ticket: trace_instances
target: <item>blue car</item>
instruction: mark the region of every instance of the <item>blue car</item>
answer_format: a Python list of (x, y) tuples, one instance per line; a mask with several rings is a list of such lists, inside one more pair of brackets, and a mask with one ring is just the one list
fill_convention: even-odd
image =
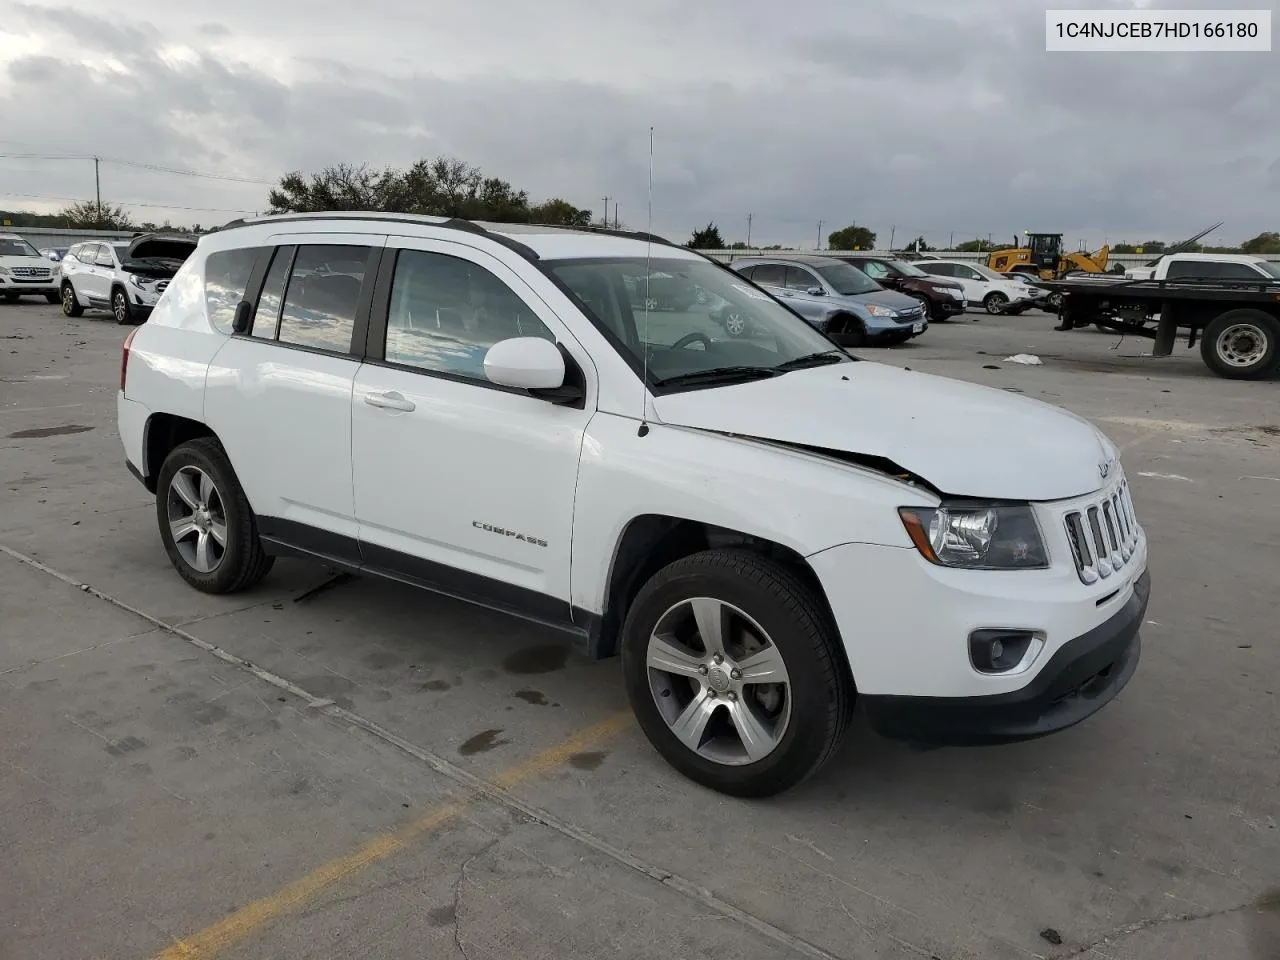
[[(732, 269), (766, 290), (842, 346), (861, 346), (867, 344), (898, 344), (920, 335), (928, 328), (927, 312), (922, 304), (914, 298), (882, 287), (859, 269), (843, 261), (821, 256), (789, 256), (784, 258), (753, 257), (737, 259), (730, 264)], [(735, 336), (744, 334), (725, 323), (726, 331)]]

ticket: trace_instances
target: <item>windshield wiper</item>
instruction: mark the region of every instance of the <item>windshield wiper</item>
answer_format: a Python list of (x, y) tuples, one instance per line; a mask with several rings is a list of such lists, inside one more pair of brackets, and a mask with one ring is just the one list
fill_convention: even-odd
[(774, 365), (773, 369), (780, 371), (789, 371), (843, 362), (848, 356), (841, 350), (829, 350), (822, 352), (805, 355)]
[(780, 371), (773, 367), (736, 365), (718, 367), (676, 375), (655, 380), (655, 383), (660, 386), (701, 384), (706, 383), (719, 383), (744, 382), (756, 379), (768, 378), (779, 375)]

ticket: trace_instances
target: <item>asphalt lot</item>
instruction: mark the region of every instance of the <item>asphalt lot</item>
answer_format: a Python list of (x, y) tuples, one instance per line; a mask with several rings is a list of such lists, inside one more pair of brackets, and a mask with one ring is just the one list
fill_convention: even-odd
[[(191, 591), (167, 565), (148, 494), (125, 470), (113, 418), (122, 329), (102, 315), (72, 319), (33, 301), (0, 311), (0, 958), (597, 958), (937, 958), (941, 960), (1090, 957), (1118, 960), (1280, 958), (1280, 509), (1280, 382), (1234, 383), (1212, 376), (1192, 351), (1158, 361), (1142, 355), (1151, 344), (1091, 331), (1055, 332), (1047, 314), (935, 324), (918, 342), (864, 356), (1036, 396), (1094, 419), (1118, 444), (1150, 542), (1153, 591), (1139, 672), (1121, 697), (1087, 723), (1044, 741), (991, 748), (922, 750), (878, 739), (857, 723), (838, 759), (805, 786), (766, 803), (729, 800), (685, 782), (662, 762), (629, 720), (617, 662), (579, 663), (554, 635), (450, 601), (285, 560), (255, 592), (218, 599)], [(1003, 362), (1020, 352), (1040, 355), (1042, 367)]]

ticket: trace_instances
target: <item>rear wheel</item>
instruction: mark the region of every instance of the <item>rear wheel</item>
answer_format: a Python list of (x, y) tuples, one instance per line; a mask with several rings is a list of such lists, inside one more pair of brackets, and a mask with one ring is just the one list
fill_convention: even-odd
[(63, 283), (61, 287), (60, 297), (62, 306), (62, 311), (66, 317), (78, 317), (83, 314), (84, 309), (77, 300), (73, 285), (69, 281)]
[(1201, 342), (1202, 359), (1209, 368), (1219, 376), (1232, 379), (1259, 379), (1265, 377), (1280, 365), (1280, 320), (1263, 311), (1252, 309), (1230, 310), (1213, 319), (1204, 329)]
[(219, 442), (206, 436), (177, 446), (166, 458), (157, 478), (157, 518), (164, 547), (177, 572), (194, 587), (206, 593), (227, 593), (246, 589), (261, 580), (271, 568), (274, 559), (263, 551), (250, 505)]
[(623, 632), (623, 668), (629, 698), (642, 730), (659, 753), (682, 774), (711, 789), (736, 796), (759, 797), (779, 793), (801, 782), (829, 760), (847, 727), (855, 693), (839, 654), (839, 640), (821, 601), (787, 566), (742, 549), (720, 549), (695, 554), (665, 567), (642, 588), (627, 616)]

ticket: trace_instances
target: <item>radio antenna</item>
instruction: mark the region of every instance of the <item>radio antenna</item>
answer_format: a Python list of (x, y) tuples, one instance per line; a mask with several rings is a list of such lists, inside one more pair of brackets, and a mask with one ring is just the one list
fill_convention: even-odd
[(638, 430), (638, 436), (643, 437), (648, 434), (647, 409), (648, 382), (647, 377), (648, 343), (650, 305), (650, 269), (653, 221), (653, 205), (654, 126), (649, 127), (649, 170), (646, 239), (643, 327), (640, 346), (642, 351), (642, 409), (641, 424)]

